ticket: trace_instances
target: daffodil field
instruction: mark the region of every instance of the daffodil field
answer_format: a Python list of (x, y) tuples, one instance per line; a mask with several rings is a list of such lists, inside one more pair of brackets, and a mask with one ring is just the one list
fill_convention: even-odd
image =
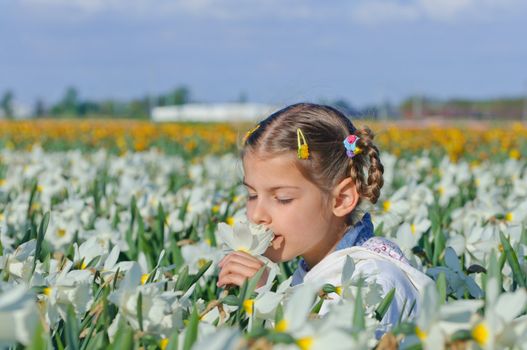
[(216, 286), (219, 260), (230, 250), (242, 249), (259, 256), (271, 239), (268, 232), (244, 223), (246, 193), (242, 185), (242, 169), (236, 149), (248, 125), (212, 124), (155, 124), (144, 122), (68, 121), (22, 121), (0, 121), (0, 348), (61, 349), (411, 349), (527, 349), (527, 127), (521, 123), (476, 128), (453, 126), (417, 128), (371, 123), (382, 154), (385, 182), (380, 200), (371, 210), (376, 232), (398, 243), (413, 265), (436, 281), (425, 289), (419, 317), (413, 320), (406, 317), (415, 305), (407, 305), (398, 323), (386, 332), (381, 323), (396, 290), (382, 296), (376, 283), (367, 285), (353, 275), (354, 263), (347, 260), (341, 285), (289, 286), (296, 262), (273, 264), (267, 285), (255, 288), (263, 270), (239, 288), (223, 289)]

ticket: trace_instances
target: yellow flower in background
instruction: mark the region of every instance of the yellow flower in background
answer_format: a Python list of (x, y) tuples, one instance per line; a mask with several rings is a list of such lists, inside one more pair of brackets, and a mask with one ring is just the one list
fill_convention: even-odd
[(509, 151), (509, 157), (512, 159), (519, 160), (521, 156), (521, 154), (519, 150), (515, 148)]

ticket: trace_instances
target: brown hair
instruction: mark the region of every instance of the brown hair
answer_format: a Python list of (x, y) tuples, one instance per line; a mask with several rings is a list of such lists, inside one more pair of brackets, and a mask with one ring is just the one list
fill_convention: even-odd
[[(300, 128), (306, 139), (309, 149), (309, 158), (304, 160), (297, 159), (297, 165), (302, 174), (326, 193), (330, 192), (332, 188), (345, 178), (350, 177), (355, 184), (361, 200), (365, 199), (373, 204), (377, 202), (383, 183), (383, 166), (379, 157), (379, 150), (373, 143), (374, 133), (368, 128), (356, 129), (348, 118), (338, 110), (329, 106), (307, 103), (300, 103), (289, 106), (274, 113), (264, 120), (246, 136), (242, 150), (242, 158), (248, 152), (255, 152), (265, 156), (272, 156), (289, 152), (297, 152), (297, 129)], [(343, 141), (350, 134), (358, 136), (357, 146), (362, 150), (352, 158), (347, 157)]]

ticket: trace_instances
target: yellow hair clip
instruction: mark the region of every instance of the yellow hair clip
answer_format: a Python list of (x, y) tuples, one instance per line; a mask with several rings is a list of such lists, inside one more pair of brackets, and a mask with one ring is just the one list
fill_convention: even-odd
[(257, 124), (255, 127), (246, 132), (246, 133), (243, 139), (243, 143), (246, 143), (247, 139), (260, 127), (260, 124)]
[(304, 159), (302, 160), (308, 159), (309, 155), (309, 151), (307, 142), (304, 135), (299, 127), (297, 130), (297, 136), (298, 150), (297, 154), (299, 159)]

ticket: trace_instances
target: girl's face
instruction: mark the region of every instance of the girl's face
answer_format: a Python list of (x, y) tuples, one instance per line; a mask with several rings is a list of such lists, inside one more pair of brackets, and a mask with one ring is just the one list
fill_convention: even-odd
[(247, 212), (249, 220), (257, 224), (262, 224), (270, 229), (275, 233), (275, 237), (265, 254), (270, 259), (275, 262), (280, 262), (290, 260), (298, 256), (303, 256), (309, 266), (313, 266), (317, 263), (334, 248), (345, 229), (344, 219), (334, 216), (327, 196), (314, 184), (304, 178), (301, 173), (295, 165), (296, 153), (285, 154), (268, 158), (262, 158), (252, 152), (248, 152), (243, 159), (244, 175), (244, 183), (248, 191)]

